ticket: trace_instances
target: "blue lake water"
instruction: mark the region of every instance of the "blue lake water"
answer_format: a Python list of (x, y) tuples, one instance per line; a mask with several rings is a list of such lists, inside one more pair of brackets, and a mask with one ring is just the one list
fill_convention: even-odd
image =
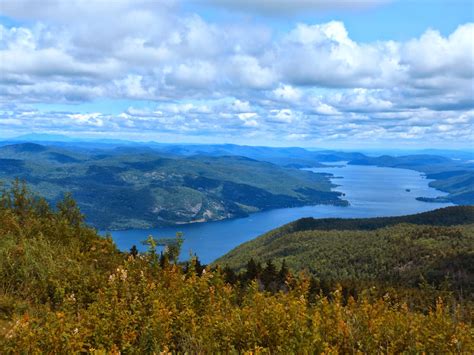
[(185, 240), (182, 251), (182, 258), (188, 257), (191, 252), (197, 254), (203, 263), (209, 263), (221, 256), (240, 244), (256, 237), (272, 229), (297, 219), (305, 217), (323, 218), (328, 217), (342, 217), (347, 218), (403, 215), (417, 213), (451, 205), (447, 203), (430, 203), (417, 201), (416, 197), (432, 197), (441, 196), (445, 194), (428, 186), (429, 180), (418, 172), (410, 170), (369, 166), (343, 165), (339, 167), (328, 167), (309, 169), (314, 172), (322, 172), (334, 174), (333, 183), (339, 185), (334, 189), (345, 194), (344, 198), (350, 202), (350, 206), (346, 207), (323, 205), (278, 209), (253, 214), (248, 217), (222, 221), (166, 227), (145, 230), (137, 229), (111, 232), (113, 238), (119, 248), (127, 251), (133, 244), (143, 250), (141, 243), (150, 234), (157, 238), (172, 237), (178, 232), (183, 232)]

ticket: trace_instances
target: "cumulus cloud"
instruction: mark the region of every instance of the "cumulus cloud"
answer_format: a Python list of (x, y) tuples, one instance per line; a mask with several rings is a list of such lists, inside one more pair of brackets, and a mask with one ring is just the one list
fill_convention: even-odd
[(290, 85), (280, 85), (279, 87), (272, 91), (273, 96), (278, 100), (285, 101), (285, 102), (294, 103), (298, 102), (301, 98), (302, 94), (300, 90)]
[(242, 101), (238, 99), (236, 99), (232, 104), (232, 108), (237, 112), (243, 113), (252, 111), (252, 109), (248, 101)]
[(402, 57), (401, 62), (408, 66), (411, 75), (415, 78), (426, 78), (443, 76), (447, 76), (464, 79), (471, 79), (474, 75), (474, 54), (472, 50), (472, 43), (474, 31), (474, 24), (470, 23), (458, 27), (452, 34), (445, 38), (438, 31), (431, 29), (427, 30), (420, 38), (414, 39), (409, 41), (402, 46)]
[(398, 44), (391, 42), (385, 42), (370, 44), (360, 44), (351, 40), (343, 23), (333, 21), (328, 23), (314, 25), (298, 24), (295, 29), (289, 32), (277, 49), (278, 66), (285, 79), (297, 85), (308, 85), (332, 87), (378, 87), (395, 84), (404, 78), (404, 69), (399, 63)]
[[(425, 97), (430, 96), (444, 96), (450, 105), (455, 105), (457, 97), (463, 106), (469, 102), (474, 72), (470, 39), (474, 34), (474, 24), (462, 25), (448, 37), (442, 37), (439, 33), (429, 30), (419, 38), (403, 43), (392, 42), (358, 43), (351, 39), (343, 23), (333, 22), (312, 25), (298, 24), (284, 36), (265, 43), (265, 47), (260, 48), (244, 37), (252, 33), (236, 34), (233, 28), (220, 28), (206, 23), (195, 14), (190, 17), (171, 20), (175, 25), (163, 31), (143, 33), (141, 26), (129, 30), (125, 38), (118, 38), (112, 49), (107, 48), (91, 56), (90, 46), (74, 41), (76, 35), (75, 28), (67, 29), (38, 25), (31, 27), (0, 27), (1, 35), (2, 81), (6, 85), (23, 82), (24, 86), (17, 85), (18, 93), (22, 87), (28, 91), (27, 84), (45, 81), (100, 88), (109, 96), (150, 99), (177, 98), (184, 95), (205, 96), (211, 92), (225, 94), (250, 90), (272, 91), (271, 97), (276, 100), (297, 102), (301, 99), (305, 87), (350, 88), (400, 90), (393, 95)], [(101, 33), (89, 32), (88, 36), (100, 37)], [(266, 38), (266, 30), (256, 31)]]
[(283, 109), (279, 110), (271, 110), (270, 113), (269, 118), (272, 122), (281, 123), (291, 123), (296, 120), (298, 115), (290, 109)]
[[(472, 112), (474, 105), (474, 62), (473, 53), (474, 23), (463, 24), (446, 37), (433, 29), (428, 29), (420, 36), (404, 42), (382, 41), (367, 43), (355, 41), (342, 22), (300, 23), (282, 33), (275, 33), (264, 25), (251, 23), (212, 23), (193, 13), (181, 13), (176, 1), (126, 0), (89, 2), (84, 0), (54, 0), (41, 3), (31, 0), (19, 0), (0, 7), (1, 15), (20, 20), (18, 25), (0, 25), (0, 123), (1, 127), (34, 127), (52, 130), (68, 126), (71, 131), (86, 130), (93, 132), (181, 132), (197, 134), (216, 134), (223, 137), (254, 137), (258, 135), (276, 140), (300, 137), (305, 140), (334, 139), (363, 139), (376, 134), (381, 139), (420, 139), (424, 137), (467, 139), (472, 132)], [(258, 7), (265, 6), (267, 11), (284, 11), (289, 6), (301, 9), (371, 6), (381, 1), (346, 2), (342, 1), (283, 1), (238, 3), (259, 12)], [(147, 109), (130, 108), (119, 114), (74, 111), (81, 103), (105, 100), (149, 101)], [(34, 110), (37, 103), (49, 104), (72, 103), (70, 112)], [(232, 8), (237, 2), (227, 0), (218, 5)]]
[(208, 62), (194, 62), (192, 63), (185, 63), (179, 64), (176, 68), (172, 69), (166, 77), (166, 82), (168, 85), (188, 88), (205, 89), (214, 84), (216, 77), (216, 70), (213, 64)]
[(276, 75), (271, 68), (263, 66), (260, 64), (258, 59), (252, 56), (246, 55), (235, 55), (224, 65), (229, 65), (230, 78), (234, 84), (246, 86), (250, 88), (261, 89), (268, 89), (275, 83)]
[(363, 88), (357, 88), (340, 92), (339, 92), (331, 96), (328, 100), (333, 105), (340, 108), (342, 110), (352, 112), (383, 112), (390, 111), (394, 108), (394, 104), (389, 99), (393, 97), (385, 90), (371, 90)]

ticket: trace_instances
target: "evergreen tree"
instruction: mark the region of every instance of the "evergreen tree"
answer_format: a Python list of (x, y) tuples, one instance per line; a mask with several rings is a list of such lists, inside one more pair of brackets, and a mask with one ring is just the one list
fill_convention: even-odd
[(13, 206), (13, 211), (23, 220), (27, 214), (28, 214), (32, 207), (32, 199), (31, 194), (28, 190), (24, 181), (20, 181), (17, 177), (14, 182), (11, 190), (11, 194), (13, 198), (13, 202), (9, 204)]
[(182, 232), (178, 232), (177, 231), (175, 240), (170, 242), (166, 245), (166, 250), (168, 254), (169, 258), (169, 260), (177, 264), (181, 250), (182, 245), (184, 241)]
[(280, 270), (278, 274), (278, 279), (281, 284), (284, 285), (289, 274), (290, 273), (286, 263), (286, 261), (287, 260), (283, 259), (282, 264)]
[(130, 255), (134, 257), (135, 258), (139, 253), (137, 248), (136, 245), (132, 245), (131, 249), (130, 250)]
[(260, 277), (262, 270), (261, 264), (256, 262), (252, 257), (247, 264), (246, 271), (244, 275), (246, 280), (247, 281), (251, 281)]
[(162, 269), (166, 268), (169, 264), (169, 258), (167, 253), (160, 252), (159, 264), (161, 269)]
[(47, 201), (43, 198), (39, 198), (36, 203), (35, 206), (35, 211), (38, 216), (42, 218), (48, 218), (52, 216), (51, 210)]
[(273, 291), (275, 291), (276, 285), (276, 281), (278, 273), (276, 268), (272, 260), (268, 260), (266, 266), (262, 273), (261, 279), (266, 289)]
[(84, 218), (77, 205), (77, 204), (73, 198), (71, 193), (66, 193), (62, 201), (57, 202), (57, 207), (60, 217), (66, 220), (73, 226), (77, 227), (83, 224)]
[(224, 278), (225, 282), (231, 284), (231, 285), (235, 285), (236, 284), (238, 280), (238, 276), (237, 275), (233, 269), (226, 265), (223, 269)]
[(197, 275), (202, 275), (203, 270), (205, 270), (206, 266), (207, 265), (202, 264), (197, 255), (195, 254), (193, 258), (194, 266), (195, 271)]

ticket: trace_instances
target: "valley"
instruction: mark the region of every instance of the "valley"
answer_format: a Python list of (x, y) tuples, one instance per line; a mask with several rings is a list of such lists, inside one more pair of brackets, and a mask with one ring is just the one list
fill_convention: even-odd
[[(253, 213), (248, 216), (221, 221), (173, 226), (166, 226), (150, 229), (132, 229), (121, 231), (109, 231), (120, 250), (128, 250), (134, 245), (144, 251), (141, 241), (149, 235), (157, 237), (168, 237), (173, 236), (178, 232), (183, 232), (185, 237), (181, 257), (185, 259), (189, 257), (190, 253), (196, 253), (203, 262), (210, 263), (239, 245), (282, 225), (304, 217), (324, 218), (329, 217), (354, 218), (402, 215), (422, 212), (452, 205), (445, 202), (428, 203), (417, 200), (417, 196), (437, 196), (445, 194), (428, 186), (430, 180), (425, 179), (421, 174), (413, 170), (367, 166), (348, 165), (341, 167), (333, 167), (317, 168), (321, 172), (332, 173), (336, 178), (331, 178), (332, 182), (338, 185), (334, 189), (343, 194), (343, 198), (351, 203), (347, 206), (319, 205), (277, 209)], [(404, 191), (410, 186), (411, 192)]]
[(370, 0), (197, 0), (0, 0), (0, 354), (474, 354), (474, 1)]
[[(368, 170), (361, 171), (360, 177), (372, 186), (379, 180), (368, 177), (375, 167), (394, 169), (387, 172), (419, 171), (426, 176), (432, 189), (414, 189), (407, 183), (401, 196), (403, 201), (417, 199), (423, 207), (412, 212), (431, 209), (444, 204), (474, 204), (474, 165), (462, 155), (463, 159), (432, 155), (388, 156), (374, 157), (355, 152), (342, 152), (327, 150), (309, 150), (301, 148), (277, 148), (230, 145), (191, 145), (96, 141), (19, 141), (5, 141), (0, 144), (0, 180), (8, 186), (15, 178), (23, 179), (39, 195), (54, 203), (67, 192), (71, 192), (92, 226), (102, 230), (125, 230), (159, 228), (247, 217), (251, 214), (283, 208), (302, 208), (306, 206), (323, 206), (330, 211), (336, 206), (358, 206), (357, 198), (344, 196), (347, 192), (339, 190), (338, 165), (341, 160), (347, 162), (346, 170), (366, 166)], [(390, 194), (395, 190), (384, 188), (383, 183), (371, 197), (394, 202)], [(389, 174), (380, 177), (386, 181), (405, 181), (403, 177), (394, 179)], [(345, 211), (336, 207), (336, 213), (346, 215)], [(364, 187), (359, 186), (357, 190), (364, 194)], [(368, 203), (362, 197), (362, 205)]]
[(0, 146), (0, 180), (7, 184), (18, 178), (26, 181), (35, 192), (54, 203), (66, 192), (71, 192), (92, 226), (102, 229), (152, 228), (157, 226), (218, 220), (246, 216), (250, 213), (277, 208), (322, 204), (347, 205), (340, 193), (331, 191), (332, 185), (327, 175), (317, 174), (291, 167), (286, 167), (241, 156), (180, 156), (162, 153), (146, 148), (110, 147), (106, 149), (83, 149), (79, 147), (69, 148), (41, 145), (34, 142)]

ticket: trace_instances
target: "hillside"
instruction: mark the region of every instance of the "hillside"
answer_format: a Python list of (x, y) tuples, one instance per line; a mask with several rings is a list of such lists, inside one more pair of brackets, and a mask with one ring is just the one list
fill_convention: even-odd
[(401, 217), (357, 219), (302, 219), (269, 232), (236, 248), (215, 262), (216, 264), (225, 265), (237, 270), (245, 266), (252, 257), (257, 263), (272, 260), (278, 265), (284, 261), (293, 270), (307, 270), (315, 277), (326, 282), (372, 282), (416, 288), (425, 281), (439, 288), (447, 280), (452, 291), (474, 300), (474, 206), (445, 208), (420, 214)]
[(239, 156), (221, 156), (215, 157), (198, 155), (184, 156), (157, 153), (150, 148), (118, 147), (111, 150), (91, 149), (68, 149), (31, 143), (0, 146), (0, 180), (7, 184), (17, 177), (26, 181), (34, 191), (54, 203), (66, 192), (72, 192), (79, 205), (88, 217), (88, 222), (101, 229), (151, 228), (159, 225), (198, 222), (245, 216), (249, 213), (268, 209), (316, 204), (331, 204), (344, 205), (348, 203), (340, 198), (340, 193), (331, 192), (332, 185), (326, 175), (312, 173), (294, 168), (288, 168)]
[(89, 223), (100, 229), (150, 228), (162, 225), (211, 221), (245, 216), (250, 213), (269, 209), (319, 204), (347, 205), (340, 193), (332, 191), (329, 175), (312, 173), (298, 169), (343, 160), (348, 161), (352, 164), (377, 165), (413, 169), (424, 172), (432, 180), (431, 186), (447, 192), (448, 196), (433, 199), (420, 196), (419, 200), (451, 202), (462, 205), (474, 204), (474, 169), (470, 163), (441, 156), (419, 155), (396, 157), (385, 156), (369, 157), (362, 154), (331, 151), (311, 151), (300, 148), (274, 148), (231, 145), (186, 145), (108, 141), (77, 142), (65, 141), (39, 144), (29, 142), (0, 145), (0, 181), (8, 184), (17, 177), (26, 181), (34, 191), (54, 203), (66, 192), (71, 191), (88, 218)]
[[(316, 353), (377, 353), (382, 349), (388, 353), (470, 353), (474, 351), (472, 318), (468, 304), (453, 303), (449, 297), (441, 299), (430, 289), (423, 311), (412, 308), (411, 299), (391, 298), (391, 293), (378, 298), (370, 288), (356, 296), (343, 296), (338, 289), (326, 296), (314, 292), (307, 278), (293, 275), (282, 268), (277, 276), (285, 282), (279, 290), (264, 289), (253, 277), (250, 269), (245, 271), (245, 281), (229, 280), (225, 271), (203, 267), (196, 258), (187, 263), (178, 263), (179, 238), (162, 254), (158, 256), (155, 239), (147, 239), (148, 251), (139, 255), (133, 248), (128, 254), (118, 251), (111, 239), (101, 237), (83, 223), (82, 215), (70, 196), (60, 201), (55, 211), (41, 199), (34, 199), (22, 185), (16, 185), (13, 190), (0, 194), (0, 353), (50, 353), (54, 354), (85, 353)], [(266, 267), (266, 276), (275, 275), (275, 268)]]

